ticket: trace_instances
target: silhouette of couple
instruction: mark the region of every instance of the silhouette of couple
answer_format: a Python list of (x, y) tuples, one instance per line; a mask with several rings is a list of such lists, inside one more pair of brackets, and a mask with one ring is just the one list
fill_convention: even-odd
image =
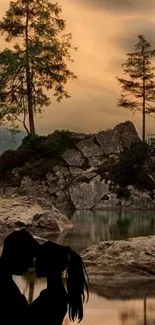
[[(46, 324), (50, 323), (54, 325), (61, 325), (68, 310), (70, 320), (74, 321), (77, 318), (80, 322), (83, 317), (83, 303), (85, 299), (85, 289), (88, 297), (89, 295), (86, 277), (87, 277), (86, 271), (82, 260), (80, 256), (68, 246), (65, 247), (49, 241), (41, 245), (27, 232), (23, 230), (19, 230), (8, 235), (5, 239), (2, 254), (0, 260), (0, 319), (6, 324), (12, 323), (19, 324)], [(12, 275), (21, 275), (34, 265), (35, 260), (35, 267), (37, 278), (46, 277), (47, 281), (47, 288), (41, 292), (38, 298), (36, 299), (29, 305), (26, 299), (22, 294), (13, 280)], [(62, 278), (62, 272), (66, 270), (67, 274), (67, 284), (65, 289)]]

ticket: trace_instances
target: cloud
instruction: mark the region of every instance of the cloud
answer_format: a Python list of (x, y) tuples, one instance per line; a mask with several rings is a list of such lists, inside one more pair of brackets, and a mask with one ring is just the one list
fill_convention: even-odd
[(148, 19), (135, 19), (131, 18), (133, 19), (128, 19), (124, 21), (122, 21), (122, 23), (119, 28), (118, 32), (118, 36), (112, 37), (109, 41), (109, 43), (120, 51), (120, 53), (125, 53), (134, 51), (134, 47), (138, 42), (138, 35), (144, 35), (147, 40), (150, 44), (153, 49), (155, 46), (155, 36), (154, 32), (155, 28), (155, 22), (151, 21)]
[(153, 8), (155, 8), (155, 5), (154, 0), (150, 0), (146, 1), (142, 0), (77, 0), (75, 1), (79, 1), (84, 4), (96, 9), (104, 9), (111, 12), (120, 13), (125, 12), (127, 13), (136, 11), (139, 12), (149, 11)]

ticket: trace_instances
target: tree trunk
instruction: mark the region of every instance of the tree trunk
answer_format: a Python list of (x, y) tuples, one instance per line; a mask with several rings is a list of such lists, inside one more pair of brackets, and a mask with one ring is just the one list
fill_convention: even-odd
[(143, 118), (142, 134), (142, 141), (145, 142), (145, 136), (146, 130), (145, 132), (146, 128), (146, 121), (145, 106), (145, 92), (144, 90), (143, 104), (142, 117), (143, 115), (142, 120)]
[(146, 125), (146, 119), (145, 104), (146, 100), (145, 91), (145, 63), (144, 52), (144, 48), (142, 48), (143, 62), (143, 101), (142, 116), (142, 122), (143, 120), (142, 125), (142, 141), (145, 142)]
[(27, 0), (26, 15), (26, 20), (25, 37), (26, 55), (26, 78), (27, 90), (27, 94), (28, 108), (29, 122), (30, 134), (35, 134), (34, 114), (33, 109), (32, 92), (31, 81), (32, 83), (30, 72), (29, 54), (29, 37), (28, 33), (29, 23), (29, 0)]

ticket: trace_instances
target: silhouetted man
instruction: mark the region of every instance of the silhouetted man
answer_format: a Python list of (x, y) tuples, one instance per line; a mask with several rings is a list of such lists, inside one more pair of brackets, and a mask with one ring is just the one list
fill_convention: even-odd
[(15, 283), (12, 278), (13, 275), (21, 275), (33, 266), (33, 260), (36, 255), (36, 252), (39, 246), (38, 242), (26, 231), (20, 230), (21, 231), (16, 231), (7, 236), (4, 242), (4, 246), (0, 260), (0, 322), (4, 322), (6, 324), (12, 323), (13, 324), (26, 324), (28, 304), (26, 298), (23, 296)]

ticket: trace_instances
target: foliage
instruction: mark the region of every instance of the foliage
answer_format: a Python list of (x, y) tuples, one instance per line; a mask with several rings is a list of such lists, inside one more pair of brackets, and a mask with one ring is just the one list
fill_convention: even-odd
[[(50, 99), (47, 94), (47, 91), (51, 91), (58, 101), (70, 97), (65, 87), (69, 79), (76, 79), (75, 74), (68, 68), (67, 63), (72, 62), (71, 53), (74, 48), (72, 46), (72, 34), (64, 34), (66, 23), (61, 17), (62, 10), (58, 3), (54, 4), (47, 0), (18, 0), (10, 2), (9, 8), (0, 22), (0, 28), (1, 34), (5, 34), (7, 42), (14, 42), (12, 49), (5, 48), (0, 54), (0, 95), (1, 101), (0, 106), (1, 108), (0, 119), (2, 123), (9, 122), (13, 128), (17, 128), (18, 122), (22, 122), (24, 127), (28, 133), (35, 134), (34, 115), (42, 112), (43, 108), (50, 104)], [(29, 119), (29, 128), (26, 123), (27, 116)]]
[(118, 101), (118, 107), (129, 108), (135, 112), (138, 111), (142, 112), (143, 125), (142, 130), (142, 138), (145, 142), (145, 118), (146, 114), (150, 114), (155, 111), (155, 104), (154, 106), (155, 98), (154, 68), (152, 65), (151, 60), (155, 55), (155, 49), (152, 50), (150, 45), (143, 35), (138, 35), (138, 42), (135, 47), (135, 52), (131, 53), (127, 53), (127, 58), (126, 62), (122, 65), (124, 74), (128, 75), (128, 79), (120, 78), (116, 77), (121, 86), (122, 92), (119, 100)]
[(103, 179), (111, 180), (111, 190), (115, 192), (119, 197), (123, 196), (123, 197), (127, 198), (129, 194), (127, 187), (129, 185), (133, 185), (140, 189), (147, 189), (151, 192), (154, 188), (154, 184), (153, 180), (149, 177), (148, 173), (150, 169), (151, 163), (151, 159), (150, 149), (149, 145), (145, 142), (138, 141), (132, 143), (130, 147), (126, 147), (120, 154), (117, 160), (113, 158), (109, 158), (101, 167), (100, 165), (98, 172)]
[(33, 179), (38, 179), (44, 177), (48, 171), (52, 170), (55, 165), (61, 162), (61, 156), (66, 149), (73, 147), (74, 143), (71, 132), (67, 130), (56, 130), (51, 134), (47, 136), (29, 135), (24, 138), (20, 147), (16, 150), (9, 150), (3, 153), (0, 157), (0, 180), (4, 180), (8, 174), (8, 172), (10, 176), (10, 172), (17, 167), (19, 170), (19, 174), (23, 176), (29, 176), (31, 175)]
[(39, 180), (44, 178), (48, 172), (52, 172), (53, 167), (56, 165), (57, 161), (54, 159), (41, 159), (39, 160), (34, 162), (30, 164), (31, 163), (27, 163), (22, 167), (18, 169), (18, 173), (20, 178), (22, 178), (26, 176), (30, 177), (33, 181)]
[(72, 138), (72, 134), (70, 131), (66, 130), (57, 130), (47, 136), (29, 135), (23, 139), (21, 147), (25, 148), (29, 148), (33, 150), (35, 154), (40, 154), (40, 156), (48, 157), (52, 158), (56, 158), (60, 157), (63, 152), (68, 148), (72, 147), (74, 144), (74, 142)]
[(145, 142), (138, 141), (131, 144), (132, 145), (128, 148), (124, 148), (124, 149), (120, 154), (119, 161), (114, 171), (115, 178), (118, 182), (119, 184), (123, 186), (136, 184), (136, 183), (138, 179), (142, 173), (147, 171), (147, 164), (150, 158), (150, 152), (148, 144)]
[(71, 148), (74, 146), (74, 142), (72, 138), (72, 133), (69, 131), (62, 130), (62, 131), (57, 130), (52, 133), (54, 134), (49, 135), (47, 141), (45, 141), (44, 146), (45, 154), (47, 157), (51, 157), (54, 158), (60, 156), (61, 156), (66, 149)]

